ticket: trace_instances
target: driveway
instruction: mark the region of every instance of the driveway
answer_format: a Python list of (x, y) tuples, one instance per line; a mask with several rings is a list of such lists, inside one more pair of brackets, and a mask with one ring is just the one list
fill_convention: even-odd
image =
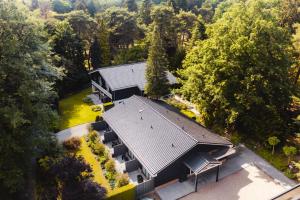
[[(219, 198), (226, 200), (244, 199), (244, 195), (250, 195), (250, 199), (255, 199), (255, 195), (251, 197), (251, 191), (254, 194), (262, 192), (269, 196), (268, 194), (277, 194), (286, 189), (290, 188), (296, 184), (296, 183), (288, 178), (281, 172), (272, 166), (266, 161), (247, 148), (243, 145), (240, 145), (238, 152), (235, 156), (229, 159), (221, 166), (220, 170), (219, 179), (220, 181), (216, 183), (215, 180), (216, 176), (215, 172), (210, 172), (200, 175), (198, 181), (198, 192), (194, 194), (192, 189), (195, 182), (192, 179), (188, 180), (183, 183), (176, 182), (156, 190), (157, 194), (161, 197), (162, 200), (172, 200), (182, 198), (188, 200), (200, 200), (200, 196), (204, 196), (208, 197), (219, 191)], [(236, 182), (228, 183), (232, 178)], [(259, 200), (264, 200), (263, 196), (260, 197)], [(205, 199), (219, 199), (210, 197)], [(225, 198), (224, 194), (228, 194), (229, 196)], [(214, 189), (216, 186), (216, 192)], [(236, 197), (232, 196), (236, 194)], [(227, 184), (229, 184), (227, 188)]]
[(63, 130), (57, 133), (56, 136), (59, 142), (62, 142), (69, 139), (73, 137), (81, 137), (88, 134), (88, 128), (90, 124), (91, 123), (86, 123), (76, 126), (72, 127), (68, 129)]
[(286, 191), (284, 187), (278, 183), (274, 182), (274, 180), (263, 172), (260, 169), (253, 165), (248, 165), (248, 166), (222, 179), (218, 182), (212, 182), (201, 187), (196, 193), (192, 193), (185, 197), (181, 198), (181, 200), (243, 200), (267, 200), (284, 191)]

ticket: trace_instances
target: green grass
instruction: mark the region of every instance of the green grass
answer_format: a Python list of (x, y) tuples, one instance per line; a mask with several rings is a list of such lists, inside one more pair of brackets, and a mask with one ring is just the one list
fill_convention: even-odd
[(98, 162), (88, 146), (88, 145), (84, 138), (81, 138), (81, 148), (79, 152), (78, 151), (78, 155), (80, 155), (84, 158), (87, 163), (89, 163), (92, 169), (94, 177), (94, 181), (98, 183), (102, 186), (106, 188), (108, 194), (112, 191), (109, 183), (105, 177), (104, 177), (102, 169), (99, 162)]
[(99, 162), (94, 155), (91, 150), (84, 138), (83, 136), (81, 139), (81, 145), (80, 150), (78, 153), (78, 155), (83, 157), (87, 163), (91, 166), (93, 175), (94, 175), (94, 181), (96, 182), (105, 188), (106, 188), (107, 192), (107, 199), (112, 200), (134, 200), (135, 198), (135, 185), (131, 184), (118, 188), (116, 188), (112, 190), (110, 185), (108, 181), (105, 177)]
[(96, 112), (95, 112), (91, 110), (91, 105), (93, 104), (88, 104), (83, 102), (82, 99), (88, 95), (91, 94), (91, 90), (92, 89), (88, 88), (70, 96), (60, 100), (59, 105), (60, 121), (59, 126), (60, 130), (61, 130), (81, 124), (95, 121), (96, 116), (100, 114), (102, 113), (100, 111)]
[(279, 170), (284, 171), (287, 167), (287, 157), (282, 154), (277, 153), (275, 152), (273, 156), (271, 152), (271, 151), (264, 148), (260, 148), (260, 149), (255, 150), (256, 153), (266, 160), (276, 168)]
[(194, 119), (192, 118), (196, 118), (196, 117), (195, 113), (191, 112), (193, 111), (187, 110), (182, 109), (181, 111), (180, 109), (180, 112), (189, 118)]

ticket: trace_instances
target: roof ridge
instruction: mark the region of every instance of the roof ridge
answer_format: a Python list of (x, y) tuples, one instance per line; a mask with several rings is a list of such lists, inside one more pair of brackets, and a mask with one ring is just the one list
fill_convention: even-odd
[(167, 118), (161, 113), (154, 108), (150, 104), (145, 102), (146, 101), (144, 101), (141, 99), (146, 97), (140, 97), (136, 95), (134, 95), (132, 96), (148, 106), (149, 107), (156, 113), (167, 121), (169, 122), (178, 129), (182, 132), (183, 132), (193, 140), (197, 142), (195, 143), (199, 143), (199, 141), (197, 140), (189, 134), (184, 130), (181, 128), (176, 124)]
[(143, 63), (146, 63), (146, 61), (142, 61), (140, 62), (132, 63), (124, 64), (114, 65), (103, 67), (101, 67), (89, 72), (89, 73), (93, 73), (97, 71), (99, 72), (100, 70), (104, 69), (115, 68), (124, 66), (135, 65)]

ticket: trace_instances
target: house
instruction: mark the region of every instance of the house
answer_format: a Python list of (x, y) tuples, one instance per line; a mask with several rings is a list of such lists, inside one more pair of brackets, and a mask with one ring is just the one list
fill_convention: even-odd
[[(139, 63), (129, 64), (100, 68), (93, 71), (89, 73), (91, 78), (92, 86), (92, 90), (99, 95), (100, 100), (104, 102), (111, 101), (116, 101), (127, 98), (133, 95), (138, 95), (143, 96), (144, 92), (144, 88), (146, 83), (145, 73), (146, 69), (146, 62), (141, 62)], [(169, 72), (167, 72), (167, 77), (169, 81), (169, 84), (176, 84), (176, 78)]]
[(235, 153), (232, 143), (220, 136), (180, 114), (172, 107), (160, 101), (155, 101), (141, 96), (133, 95), (133, 96), (118, 103), (103, 114), (103, 119), (106, 125), (102, 132), (103, 143), (108, 144), (113, 148), (113, 157), (118, 158), (124, 165), (124, 172), (128, 173), (131, 179), (135, 179), (137, 183), (137, 194), (143, 194), (149, 192), (156, 187), (176, 179), (183, 181), (192, 176), (197, 177), (195, 183), (195, 191), (197, 187), (197, 182), (198, 175), (208, 171), (216, 171), (216, 182), (218, 179), (219, 168), (227, 157)]

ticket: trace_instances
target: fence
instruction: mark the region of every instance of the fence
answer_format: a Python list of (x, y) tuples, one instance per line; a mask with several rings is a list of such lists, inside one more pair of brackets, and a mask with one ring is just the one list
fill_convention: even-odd
[(152, 179), (144, 181), (144, 182), (137, 185), (136, 188), (136, 196), (139, 197), (150, 192), (154, 190), (155, 186), (154, 185), (154, 180), (152, 177)]
[(126, 162), (125, 161), (125, 166), (126, 172), (131, 172), (137, 170), (139, 166), (139, 164), (138, 160), (134, 159)]

